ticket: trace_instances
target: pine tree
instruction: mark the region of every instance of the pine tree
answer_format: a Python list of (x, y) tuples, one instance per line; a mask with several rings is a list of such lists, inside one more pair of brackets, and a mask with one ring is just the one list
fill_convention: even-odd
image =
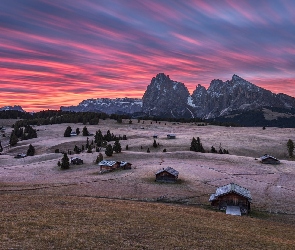
[(35, 152), (35, 148), (30, 144), (28, 149), (27, 152), (27, 156), (34, 156)]
[(111, 144), (108, 144), (106, 147), (105, 154), (108, 156), (112, 156), (113, 152), (113, 148)]
[(82, 135), (85, 136), (89, 136), (89, 134), (88, 130), (86, 126), (84, 126), (82, 131)]
[(76, 134), (79, 135), (80, 133), (80, 129), (78, 128), (76, 128)]
[(211, 149), (211, 153), (217, 153), (217, 152), (214, 146), (212, 146)]
[(193, 137), (191, 142), (190, 151), (195, 151), (196, 153), (197, 149), (197, 142), (195, 138)]
[(157, 148), (158, 145), (155, 139), (154, 138), (153, 147), (156, 148)]
[(60, 164), (61, 169), (69, 169), (70, 163), (69, 164), (69, 159), (67, 155), (67, 153), (64, 153), (63, 157), (61, 161), (61, 166)]
[(89, 138), (87, 137), (86, 145), (86, 149), (90, 148), (89, 147)]
[(289, 157), (292, 158), (294, 157), (293, 150), (294, 152), (294, 144), (292, 140), (290, 138), (287, 143), (287, 146)]
[(15, 146), (17, 144), (18, 140), (18, 139), (15, 133), (14, 132), (13, 130), (10, 137), (10, 143), (9, 141), (10, 145), (11, 146)]
[(97, 164), (102, 161), (103, 161), (103, 156), (100, 152), (99, 155), (97, 157), (95, 163), (96, 161), (96, 165)]
[(3, 148), (1, 144), (1, 140), (0, 143), (0, 152), (4, 151), (3, 150)]
[(71, 137), (71, 134), (72, 130), (70, 126), (68, 126), (65, 131), (64, 133), (64, 137)]
[(121, 146), (120, 142), (118, 141), (120, 140), (116, 140), (114, 144), (113, 149), (116, 153), (120, 153), (122, 149)]

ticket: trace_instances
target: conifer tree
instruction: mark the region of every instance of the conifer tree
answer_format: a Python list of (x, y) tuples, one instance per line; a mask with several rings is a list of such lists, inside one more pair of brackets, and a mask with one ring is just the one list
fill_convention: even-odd
[(95, 163), (96, 161), (96, 165), (97, 164), (102, 161), (103, 161), (103, 156), (100, 152), (99, 155), (97, 157)]
[(155, 139), (154, 138), (153, 147), (156, 148), (157, 148), (158, 145)]
[(120, 142), (118, 141), (120, 140), (116, 140), (114, 144), (113, 149), (116, 153), (120, 153), (122, 149), (121, 146)]
[(106, 147), (105, 154), (108, 156), (112, 156), (113, 152), (113, 148), (111, 144), (108, 144)]
[(14, 132), (13, 130), (10, 137), (10, 143), (9, 141), (10, 146), (15, 146), (17, 144), (18, 140), (18, 139), (15, 133)]
[(0, 143), (0, 152), (4, 151), (3, 150), (3, 148), (1, 144), (1, 140)]
[(60, 165), (61, 169), (69, 169), (70, 163), (69, 164), (69, 159), (67, 155), (67, 153), (64, 153), (63, 157), (61, 161), (61, 164)]
[(64, 137), (71, 137), (72, 128), (69, 126), (68, 126), (65, 131), (64, 133)]
[(85, 136), (89, 136), (89, 134), (88, 130), (86, 126), (84, 126), (82, 131), (82, 135)]
[(290, 138), (287, 143), (287, 147), (289, 156), (291, 158), (293, 158), (294, 154), (293, 155), (294, 148), (294, 144), (292, 140)]
[(28, 149), (27, 152), (27, 156), (34, 156), (35, 152), (35, 148), (30, 144)]

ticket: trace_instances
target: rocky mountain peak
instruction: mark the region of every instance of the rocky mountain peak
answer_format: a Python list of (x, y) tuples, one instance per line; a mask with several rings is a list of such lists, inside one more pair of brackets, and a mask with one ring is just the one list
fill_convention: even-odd
[(15, 106), (8, 106), (0, 107), (0, 111), (17, 110), (15, 111), (18, 111), (25, 112), (22, 107), (18, 105), (13, 105)]
[(187, 88), (183, 83), (171, 80), (169, 76), (163, 73), (159, 73), (154, 77), (152, 79), (150, 85), (148, 85), (146, 90), (143, 96), (143, 111), (151, 116), (174, 117), (187, 117), (187, 112), (191, 112), (186, 109), (188, 105), (190, 94)]

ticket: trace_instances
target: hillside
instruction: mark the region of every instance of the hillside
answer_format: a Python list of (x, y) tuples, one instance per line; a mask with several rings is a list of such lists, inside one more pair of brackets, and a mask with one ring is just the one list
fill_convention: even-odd
[(2, 207), (0, 214), (0, 232), (1, 249), (238, 249), (294, 249), (295, 243), (294, 234), (295, 226), (260, 218), (228, 216), (218, 212), (198, 208), (179, 205), (102, 199), (98, 199), (94, 197), (68, 196), (60, 195), (56, 196), (30, 195), (23, 193), (0, 195), (0, 200)]
[[(116, 135), (127, 135), (127, 140), (121, 140), (122, 153), (114, 153), (112, 157), (106, 157), (103, 150), (104, 159), (119, 161), (123, 160), (132, 163), (132, 169), (103, 174), (99, 174), (99, 168), (94, 162), (99, 152), (86, 153), (85, 151), (78, 155), (84, 161), (84, 165), (71, 165), (69, 170), (63, 171), (56, 165), (63, 155), (55, 152), (56, 148), (62, 151), (73, 150), (75, 145), (81, 146), (86, 143), (86, 136), (63, 137), (66, 127), (70, 125), (73, 129), (85, 127), (82, 123), (74, 123), (34, 126), (38, 134), (37, 138), (21, 141), (14, 147), (7, 147), (9, 136), (12, 130), (6, 120), (6, 137), (1, 139), (4, 150), (0, 156), (0, 196), (2, 207), (0, 214), (0, 237), (4, 249), (18, 248), (25, 249), (53, 248), (68, 249), (86, 248), (91, 249), (130, 249), (180, 248), (185, 249), (199, 248), (204, 249), (220, 248), (235, 249), (237, 245), (242, 249), (255, 249), (264, 247), (268, 249), (290, 249), (294, 246), (295, 198), (294, 180), (295, 172), (295, 162), (290, 160), (287, 155), (286, 143), (289, 138), (295, 141), (295, 129), (269, 127), (264, 130), (260, 127), (254, 128), (241, 127), (197, 126), (201, 124), (147, 121), (125, 120), (120, 124), (110, 119), (100, 120), (97, 125), (86, 125), (89, 132), (94, 133), (99, 129), (105, 134), (108, 129)], [(208, 200), (217, 187), (233, 182), (250, 190), (253, 198), (250, 215), (241, 217), (226, 216), (223, 212), (213, 211)], [(176, 184), (160, 184), (154, 181), (156, 171), (169, 166), (178, 169), (180, 181)], [(199, 137), (207, 153), (211, 147), (228, 149), (229, 154), (196, 153), (188, 150), (193, 137)], [(266, 152), (282, 160), (280, 165), (265, 165), (256, 160)], [(15, 154), (26, 152), (30, 143), (36, 148), (36, 156), (14, 159)], [(155, 133), (159, 144), (157, 148), (152, 147)], [(174, 133), (177, 139), (167, 139), (168, 133)], [(94, 136), (89, 136), (90, 142)], [(232, 240), (237, 236), (237, 242)], [(151, 152), (147, 154), (147, 147)]]

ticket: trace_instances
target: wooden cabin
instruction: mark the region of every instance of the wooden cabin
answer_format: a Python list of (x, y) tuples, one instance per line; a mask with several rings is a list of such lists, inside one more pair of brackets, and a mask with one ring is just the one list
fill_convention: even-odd
[(122, 161), (120, 163), (120, 168), (126, 170), (127, 169), (131, 169), (132, 164), (128, 162)]
[(104, 161), (99, 162), (98, 164), (100, 167), (100, 172), (108, 172), (113, 171), (118, 168), (119, 168), (120, 164), (120, 162), (114, 161), (102, 160)]
[[(210, 195), (209, 202), (210, 200), (212, 206), (216, 207), (220, 210), (226, 210), (227, 214), (232, 214), (236, 215), (247, 214), (250, 210), (250, 204), (252, 200), (252, 198), (249, 190), (236, 184), (232, 183), (217, 188), (215, 194)], [(232, 211), (236, 211), (234, 213), (230, 212)]]
[(71, 164), (78, 165), (79, 165), (83, 164), (83, 160), (77, 157), (72, 157), (71, 160)]
[(167, 137), (167, 139), (176, 139), (176, 135), (174, 134), (168, 134)]
[(178, 178), (179, 172), (176, 170), (170, 167), (165, 168), (164, 170), (164, 168), (156, 172), (156, 180), (154, 181), (161, 182), (176, 182)]
[(268, 164), (280, 164), (280, 161), (276, 158), (267, 154), (263, 155), (265, 156), (260, 157), (260, 159), (261, 163)]

